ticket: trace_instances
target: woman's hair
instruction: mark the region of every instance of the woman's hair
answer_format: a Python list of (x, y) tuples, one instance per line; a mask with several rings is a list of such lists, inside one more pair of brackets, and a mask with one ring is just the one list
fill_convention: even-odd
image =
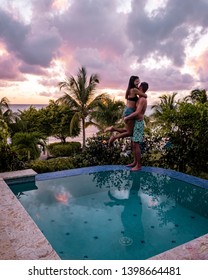
[(130, 90), (130, 89), (135, 88), (135, 84), (134, 83), (136, 79), (140, 79), (139, 78), (138, 76), (131, 76), (129, 80), (129, 82), (126, 92), (125, 97), (127, 100)]

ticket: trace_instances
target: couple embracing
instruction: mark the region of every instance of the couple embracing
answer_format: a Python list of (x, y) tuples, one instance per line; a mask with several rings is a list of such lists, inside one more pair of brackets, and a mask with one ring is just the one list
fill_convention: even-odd
[(141, 148), (140, 146), (143, 141), (144, 131), (144, 116), (146, 111), (147, 105), (147, 96), (145, 92), (149, 89), (148, 83), (144, 82), (140, 83), (139, 76), (131, 76), (129, 80), (128, 88), (127, 88), (125, 97), (126, 99), (126, 104), (123, 115), (125, 123), (125, 128), (123, 129), (112, 126), (112, 127), (106, 129), (106, 131), (114, 132), (115, 131), (120, 133), (110, 136), (109, 143), (108, 141), (110, 147), (116, 139), (123, 138), (131, 136), (132, 138), (132, 151), (134, 159), (132, 163), (126, 166), (132, 167), (131, 171), (136, 171), (141, 169)]

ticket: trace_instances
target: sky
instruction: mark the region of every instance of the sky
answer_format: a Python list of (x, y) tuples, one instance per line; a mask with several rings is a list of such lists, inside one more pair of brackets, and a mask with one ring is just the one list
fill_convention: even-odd
[(149, 82), (148, 104), (154, 104), (159, 102), (159, 96), (176, 92), (179, 99), (189, 94), (192, 89), (208, 89), (208, 0), (80, 0), (0, 0), (0, 98), (6, 96), (12, 104), (47, 104), (50, 99), (55, 100), (64, 94), (58, 89), (58, 83), (71, 75), (76, 77), (79, 68), (86, 67), (88, 76), (95, 73), (99, 75), (100, 79), (96, 94), (105, 92), (117, 100), (123, 100), (130, 75), (138, 75), (141, 81)]

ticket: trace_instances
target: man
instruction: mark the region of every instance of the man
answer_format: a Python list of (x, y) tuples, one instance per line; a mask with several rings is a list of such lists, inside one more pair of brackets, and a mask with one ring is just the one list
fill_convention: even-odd
[[(134, 158), (133, 162), (127, 166), (132, 167), (131, 171), (136, 171), (141, 169), (141, 149), (140, 145), (143, 141), (144, 131), (144, 116), (147, 106), (147, 98), (141, 97), (140, 97), (136, 104), (136, 108), (135, 112), (124, 118), (124, 122), (130, 119), (135, 119), (133, 134), (132, 139), (132, 151)], [(145, 93), (148, 89), (149, 88), (148, 83), (144, 82), (142, 82), (139, 87), (139, 89), (143, 91)]]

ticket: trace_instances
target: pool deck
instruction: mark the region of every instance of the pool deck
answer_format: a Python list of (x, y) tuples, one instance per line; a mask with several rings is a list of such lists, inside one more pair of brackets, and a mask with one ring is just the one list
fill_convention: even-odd
[(23, 170), (19, 171), (11, 172), (0, 173), (0, 188), (1, 192), (0, 201), (0, 260), (59, 260), (60, 258), (52, 247), (46, 239), (40, 230), (28, 214), (6, 183), (5, 180), (9, 180), (14, 179), (18, 180), (23, 177), (29, 180), (34, 180), (37, 173), (30, 169), (28, 170)]
[[(37, 175), (38, 174), (31, 169), (19, 171), (0, 173), (0, 188), (1, 192), (0, 201), (0, 260), (60, 260), (60, 258), (34, 222), (16, 197), (7, 185), (6, 181), (19, 180), (22, 178), (25, 180), (35, 180), (35, 178), (42, 180), (49, 178), (49, 173)], [(179, 246), (155, 256), (148, 260), (208, 260), (208, 234), (205, 235)], [(199, 183), (204, 187), (208, 187), (208, 181), (188, 175), (181, 179), (192, 180), (190, 181), (196, 180), (197, 184)], [(80, 170), (80, 168), (63, 172), (56, 173), (56, 177), (58, 176), (63, 177), (64, 174), (76, 175)], [(159, 173), (164, 172), (162, 169), (142, 168), (142, 171), (148, 172), (149, 171), (154, 171)], [(102, 167), (92, 168), (88, 168), (82, 169), (85, 172), (94, 171), (99, 171)], [(114, 166), (114, 170), (125, 169), (123, 166)], [(179, 174), (175, 172), (168, 175), (177, 177)], [(105, 170), (112, 170), (112, 166), (105, 166)]]

